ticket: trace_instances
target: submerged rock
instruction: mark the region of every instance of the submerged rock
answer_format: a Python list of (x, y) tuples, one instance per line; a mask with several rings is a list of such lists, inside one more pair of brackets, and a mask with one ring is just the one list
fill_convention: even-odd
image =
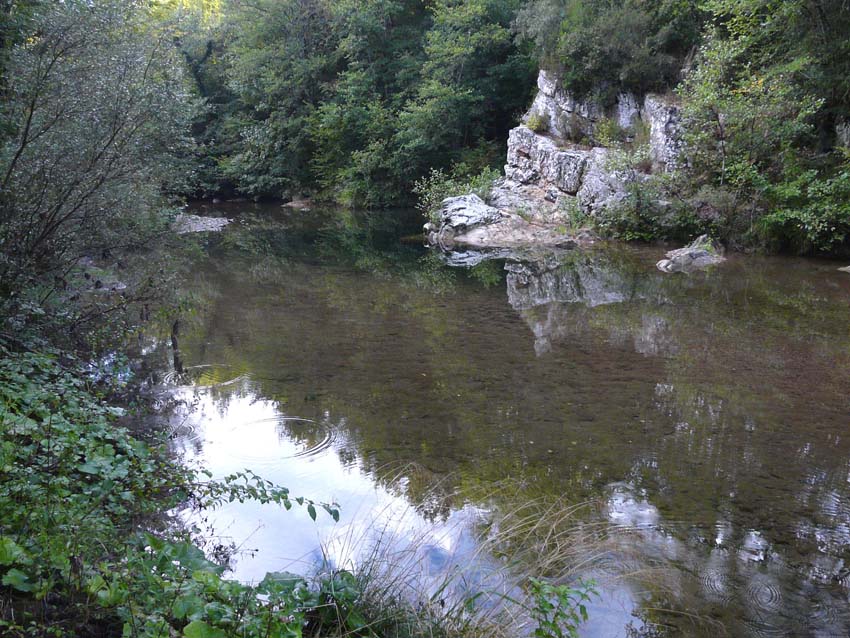
[(284, 208), (288, 208), (294, 210), (303, 212), (307, 212), (311, 211), (314, 205), (312, 200), (308, 198), (295, 198), (281, 205)]
[(656, 264), (658, 269), (665, 273), (682, 272), (693, 272), (725, 261), (724, 257), (720, 254), (721, 248), (706, 235), (701, 235), (689, 245), (683, 248), (666, 252), (666, 258)]
[(181, 213), (176, 218), (174, 224), (174, 229), (177, 234), (182, 234), (204, 232), (215, 232), (220, 231), (229, 224), (231, 223), (231, 219), (216, 217), (204, 217), (185, 213)]

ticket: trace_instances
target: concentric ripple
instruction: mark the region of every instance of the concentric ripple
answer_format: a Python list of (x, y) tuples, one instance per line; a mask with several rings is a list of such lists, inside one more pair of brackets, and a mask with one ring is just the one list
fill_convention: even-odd
[(201, 390), (231, 386), (246, 381), (249, 377), (244, 374), (232, 377), (225, 372), (231, 368), (225, 364), (207, 364), (188, 367), (181, 373), (172, 370), (164, 374), (163, 379), (164, 383), (171, 386), (190, 387)]
[(782, 608), (782, 593), (780, 588), (776, 582), (768, 576), (762, 575), (758, 575), (748, 582), (746, 589), (746, 594), (749, 600), (753, 602), (758, 608), (767, 611), (776, 611)]
[(319, 455), (331, 448), (336, 439), (335, 430), (328, 423), (300, 417), (282, 415), (277, 417), (263, 419), (239, 425), (234, 428), (239, 430), (252, 428), (270, 424), (276, 424), (276, 429), (291, 442), (300, 447), (297, 451), (280, 456), (276, 456), (277, 459), (311, 458)]

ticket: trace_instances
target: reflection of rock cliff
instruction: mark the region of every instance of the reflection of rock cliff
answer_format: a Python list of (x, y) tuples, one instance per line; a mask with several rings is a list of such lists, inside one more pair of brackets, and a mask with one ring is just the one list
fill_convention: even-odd
[[(535, 351), (539, 355), (550, 350), (554, 342), (564, 341), (586, 331), (593, 318), (592, 309), (602, 306), (642, 301), (654, 295), (651, 289), (651, 277), (627, 262), (621, 262), (601, 254), (572, 252), (559, 257), (555, 254), (536, 262), (516, 261), (506, 263), (508, 303), (523, 317), (535, 336)], [(632, 326), (616, 321), (609, 331), (609, 341), (624, 346), (633, 344), (635, 352), (648, 355), (665, 355), (675, 352), (676, 346), (668, 320), (657, 313), (642, 313), (640, 323)]]
[(554, 302), (561, 303), (581, 303), (589, 307), (622, 302), (632, 297), (634, 293), (633, 282), (626, 273), (611, 267), (610, 262), (585, 254), (571, 254), (565, 263), (554, 260), (531, 263), (510, 263), (506, 264), (509, 303), (518, 311)]

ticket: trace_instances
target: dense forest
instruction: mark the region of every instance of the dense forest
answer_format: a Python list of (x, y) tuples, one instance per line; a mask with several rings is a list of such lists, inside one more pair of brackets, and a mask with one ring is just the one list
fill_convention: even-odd
[[(687, 163), (675, 177), (656, 185), (684, 217), (707, 205), (716, 214), (695, 224), (736, 245), (803, 251), (835, 251), (846, 245), (849, 178), (845, 152), (850, 120), (850, 11), (842, 1), (689, 0), (588, 2), (583, 0), (267, 0), (58, 3), (31, 1), (3, 3), (3, 238), (19, 251), (38, 252), (47, 236), (19, 226), (45, 212), (52, 223), (63, 217), (53, 208), (68, 207), (83, 183), (94, 185), (90, 198), (108, 198), (114, 210), (132, 203), (133, 215), (120, 217), (141, 231), (146, 204), (158, 196), (287, 199), (309, 196), (353, 207), (388, 207), (414, 204), (417, 184), (434, 172), (458, 182), (502, 165), (507, 134), (532, 101), (537, 68), (553, 70), (570, 92), (606, 103), (622, 90), (676, 94), (684, 110)], [(144, 158), (142, 171), (133, 171), (133, 197), (124, 190), (129, 184), (101, 171), (117, 159), (125, 169)], [(643, 237), (664, 236), (677, 225), (646, 217)], [(112, 140), (109, 118), (125, 123)], [(99, 232), (117, 232), (112, 224), (95, 224)], [(32, 234), (22, 244), (19, 232)]]
[[(459, 181), (503, 164), (506, 135), (530, 103), (537, 68), (551, 69), (571, 92), (607, 103), (620, 91), (673, 93), (681, 100), (685, 123), (687, 165), (674, 177), (653, 185), (665, 199), (677, 202), (676, 219), (655, 219), (651, 211), (624, 211), (633, 221), (612, 228), (635, 228), (635, 216), (643, 238), (707, 231), (737, 246), (800, 251), (834, 251), (844, 246), (848, 227), (847, 119), (850, 114), (850, 41), (850, 11), (843, 2), (689, 1), (476, 0), (331, 2), (305, 1), (225, 3), (198, 28), (189, 29), (178, 43), (208, 109), (194, 127), (203, 158), (196, 194), (279, 198), (308, 194), (360, 208), (411, 204), (417, 181), (437, 169)], [(695, 208), (711, 210), (707, 218), (695, 218)]]
[[(157, 535), (138, 535), (140, 522), (189, 500), (209, 508), (227, 499), (252, 498), (292, 506), (288, 494), (250, 474), (221, 484), (174, 464), (161, 451), (113, 427), (115, 411), (105, 407), (89, 362), (122, 349), (153, 316), (168, 324), (192, 301), (176, 292), (181, 256), (173, 230), (175, 218), (188, 199), (312, 200), (352, 208), (394, 208), (491, 182), (504, 163), (507, 135), (531, 105), (539, 69), (548, 70), (575, 96), (609, 104), (621, 91), (664, 94), (681, 105), (684, 159), (678, 170), (654, 176), (609, 219), (584, 220), (612, 236), (629, 239), (686, 239), (704, 231), (734, 248), (831, 256), (847, 254), (850, 240), (850, 4), (842, 0), (41, 0), (0, 0), (0, 493), (0, 633), (13, 636), (76, 635), (185, 636), (238, 635), (255, 636), (321, 634), (328, 626), (316, 610), (323, 595), (292, 582), (264, 581), (256, 590), (229, 583), (188, 537), (160, 527)], [(625, 144), (613, 130), (603, 143), (615, 147)], [(316, 504), (300, 499), (315, 518)]]

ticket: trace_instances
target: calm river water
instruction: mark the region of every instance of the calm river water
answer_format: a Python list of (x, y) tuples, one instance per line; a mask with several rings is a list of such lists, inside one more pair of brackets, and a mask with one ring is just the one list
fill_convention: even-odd
[[(224, 232), (207, 237), (190, 285), (201, 310), (183, 322), (181, 352), (187, 373), (166, 375), (181, 406), (174, 424), (174, 450), (220, 475), (247, 468), (302, 495), (342, 505), (339, 524), (321, 513), (314, 524), (303, 510), (237, 503), (212, 514), (217, 534), (236, 545), (235, 576), (250, 581), (273, 569), (308, 573), (323, 561), (345, 566), (376, 536), (419, 557), (424, 579), (461, 567), (469, 572), (468, 584), (499, 560), (476, 552), (476, 528), (507, 502), (505, 484), (515, 496), (591, 504), (581, 516), (605, 525), (610, 542), (580, 568), (601, 582), (584, 636), (846, 636), (850, 631), (850, 277), (830, 261), (736, 256), (705, 274), (665, 275), (653, 268), (664, 249), (602, 245), (581, 251), (532, 253), (456, 267), (399, 237), (411, 229), (411, 213), (354, 217), (248, 206), (207, 210), (239, 219)], [(460, 255), (453, 262), (475, 263), (481, 255)]]

